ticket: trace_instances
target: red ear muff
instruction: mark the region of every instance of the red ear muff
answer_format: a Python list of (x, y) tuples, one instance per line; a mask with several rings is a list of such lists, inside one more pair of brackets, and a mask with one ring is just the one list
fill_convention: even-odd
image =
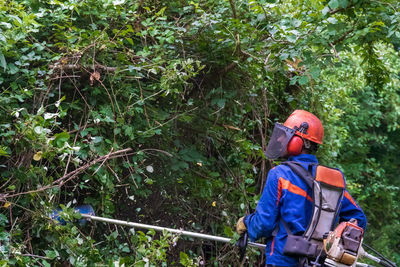
[(294, 135), (292, 138), (289, 142), (287, 146), (287, 150), (288, 154), (292, 156), (296, 156), (300, 154), (302, 150), (303, 146), (303, 141), (301, 137)]

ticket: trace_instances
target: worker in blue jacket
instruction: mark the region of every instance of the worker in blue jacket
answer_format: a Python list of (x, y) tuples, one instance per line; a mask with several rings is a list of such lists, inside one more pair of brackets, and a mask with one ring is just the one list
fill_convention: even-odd
[[(254, 241), (263, 237), (267, 238), (266, 252), (266, 262), (268, 267), (289, 266), (299, 266), (299, 258), (288, 256), (283, 254), (283, 249), (285, 245), (288, 233), (282, 223), (285, 223), (293, 235), (301, 235), (305, 232), (310, 220), (313, 206), (312, 199), (312, 191), (299, 176), (294, 173), (289, 166), (281, 164), (270, 170), (263, 192), (255, 212), (247, 216), (240, 218), (237, 224), (237, 232), (241, 234), (247, 231), (250, 240)], [(322, 144), (323, 136), (323, 125), (315, 115), (303, 110), (295, 110), (283, 124), (276, 123), (266, 151), (266, 157), (273, 159), (284, 157), (288, 157), (288, 161), (293, 161), (299, 163), (308, 171), (311, 163), (313, 173), (318, 162), (316, 157), (312, 154), (317, 150), (318, 144)], [(341, 204), (338, 218), (339, 222), (356, 219), (359, 226), (366, 230), (366, 218), (361, 208), (346, 190)]]

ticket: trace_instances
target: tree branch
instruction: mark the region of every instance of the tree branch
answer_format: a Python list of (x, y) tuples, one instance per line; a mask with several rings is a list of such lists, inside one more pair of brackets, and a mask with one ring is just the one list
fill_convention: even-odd
[(237, 17), (237, 15), (235, 5), (233, 2), (233, 0), (229, 0), (233, 15), (233, 18), (236, 19)]
[(123, 149), (97, 158), (90, 162), (80, 167), (75, 170), (68, 173), (55, 181), (54, 180), (51, 184), (38, 189), (25, 192), (21, 192), (14, 194), (9, 195), (7, 194), (2, 194), (0, 195), (0, 199), (12, 198), (17, 196), (41, 192), (55, 187), (61, 187), (67, 182), (74, 178), (79, 174), (97, 163), (104, 161), (104, 160), (113, 158), (117, 157), (121, 157), (125, 155), (125, 153), (131, 152), (133, 148), (126, 148), (128, 149)]
[(117, 69), (117, 67), (112, 67), (104, 66), (100, 64), (96, 64), (92, 66), (84, 66), (80, 64), (61, 64), (57, 63), (55, 64), (49, 65), (49, 68), (55, 70), (72, 70), (91, 69), (100, 69), (109, 72), (115, 72)]

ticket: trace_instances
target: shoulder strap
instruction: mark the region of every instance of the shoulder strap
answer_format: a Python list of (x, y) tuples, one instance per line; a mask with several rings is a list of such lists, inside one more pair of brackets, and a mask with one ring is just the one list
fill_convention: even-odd
[(314, 179), (311, 172), (305, 169), (303, 166), (296, 162), (291, 161), (287, 161), (282, 163), (280, 163), (287, 166), (297, 175), (311, 188), (312, 188), (313, 183)]
[[(311, 188), (313, 188), (313, 181), (314, 179), (311, 172), (307, 170), (302, 166), (299, 163), (291, 161), (287, 161), (282, 163), (280, 163), (287, 166), (297, 175)], [(292, 235), (292, 232), (288, 226), (286, 221), (281, 217), (280, 216), (280, 221), (283, 225), (286, 231), (289, 235)], [(279, 231), (279, 222), (278, 222), (272, 234), (272, 236), (276, 236), (278, 231)]]
[(280, 221), (278, 221), (271, 235), (272, 236), (276, 236), (280, 228), (279, 222), (281, 222), (283, 225), (286, 231), (289, 235), (292, 235), (293, 234), (289, 227), (288, 226), (286, 221), (281, 217), (280, 216)]

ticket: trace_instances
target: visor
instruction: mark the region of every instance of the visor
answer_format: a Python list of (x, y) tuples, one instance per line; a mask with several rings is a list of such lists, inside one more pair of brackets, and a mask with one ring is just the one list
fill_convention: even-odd
[(270, 139), (267, 148), (265, 152), (265, 156), (270, 159), (276, 159), (283, 156), (286, 150), (288, 143), (291, 139), (295, 133), (295, 130), (289, 128), (279, 123), (275, 123), (275, 125)]

